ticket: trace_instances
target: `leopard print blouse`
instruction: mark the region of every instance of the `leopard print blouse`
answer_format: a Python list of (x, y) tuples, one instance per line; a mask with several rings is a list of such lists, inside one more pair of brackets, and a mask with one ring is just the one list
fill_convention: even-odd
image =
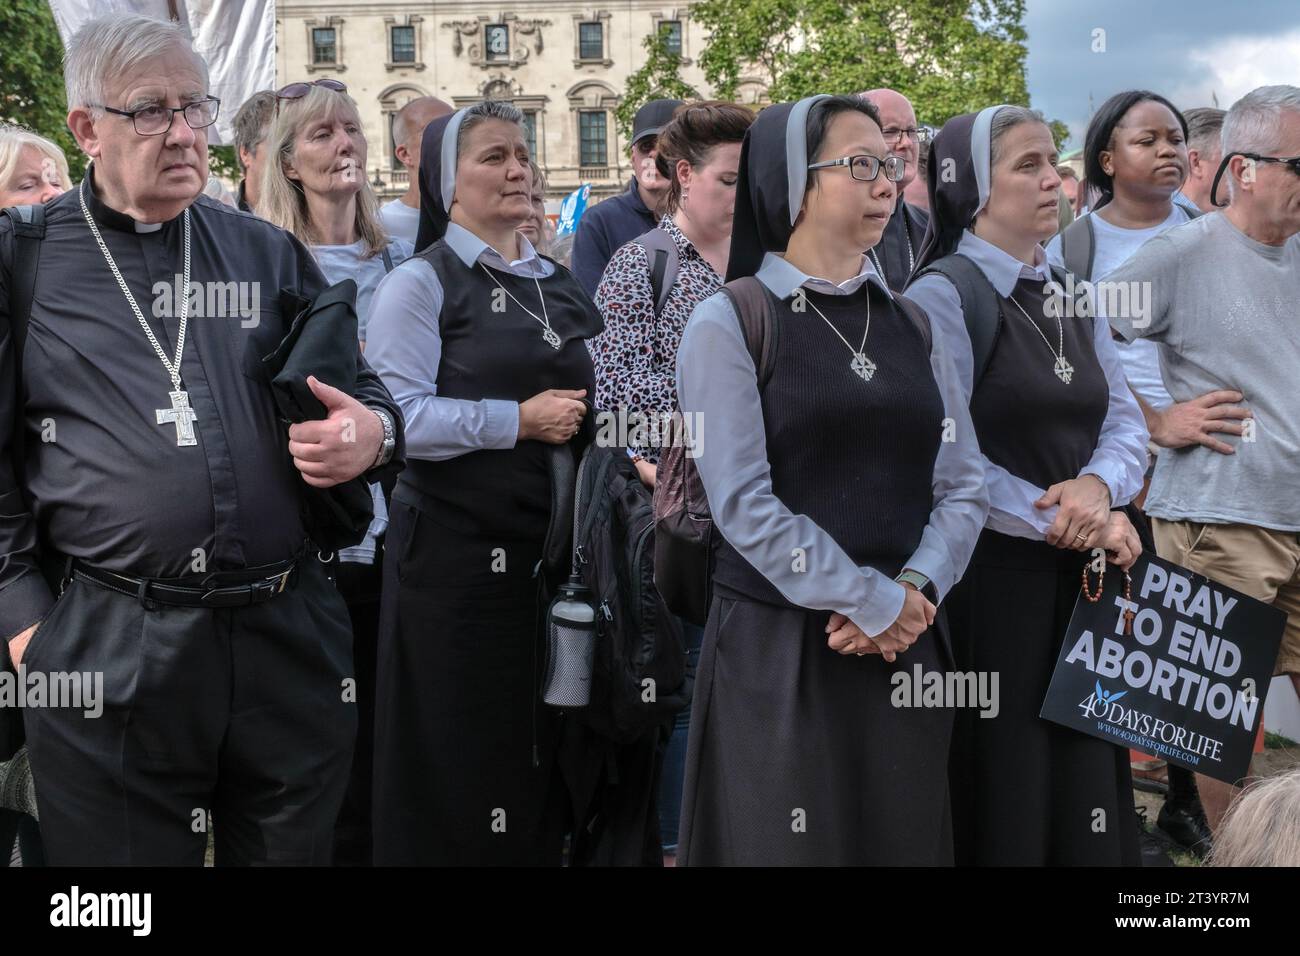
[[(603, 333), (588, 342), (596, 372), (595, 408), (613, 412), (625, 407), (628, 421), (665, 422), (676, 407), (675, 360), (683, 333), (694, 307), (720, 290), (723, 280), (667, 215), (657, 225), (675, 241), (679, 256), (679, 272), (659, 317), (655, 315), (648, 257), (643, 247), (635, 241), (623, 245), (614, 253), (603, 274), (594, 300), (606, 323)], [(654, 438), (665, 430), (648, 426), (629, 433), (628, 447), (654, 464), (659, 462), (659, 448)]]

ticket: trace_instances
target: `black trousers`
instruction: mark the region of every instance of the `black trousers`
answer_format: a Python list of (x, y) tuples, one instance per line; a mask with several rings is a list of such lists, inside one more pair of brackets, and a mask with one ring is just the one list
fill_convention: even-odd
[(347, 781), (356, 726), (355, 704), (345, 701), (341, 682), (352, 675), (350, 630), (345, 604), (314, 556), (302, 561), (296, 585), (259, 606), (224, 609), (161, 607), (146, 610), (137, 599), (77, 580), (70, 584), (35, 635), (23, 660), (28, 671), (102, 673), (102, 715), (87, 717), (83, 708), (31, 708), (24, 715), (48, 861), (53, 865), (202, 865), (209, 819), (215, 824), (216, 865), (329, 864), (335, 823)]

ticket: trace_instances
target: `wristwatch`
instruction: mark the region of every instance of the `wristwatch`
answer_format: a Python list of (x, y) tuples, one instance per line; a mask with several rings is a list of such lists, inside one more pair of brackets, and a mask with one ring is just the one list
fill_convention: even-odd
[(921, 573), (910, 569), (905, 569), (894, 579), (900, 584), (911, 584), (933, 604), (938, 605), (937, 590), (928, 577)]
[(387, 412), (381, 409), (367, 406), (380, 419), (383, 429), (383, 438), (378, 456), (372, 465), (371, 469), (380, 467), (388, 463), (394, 454), (396, 443), (395, 427), (391, 418)]

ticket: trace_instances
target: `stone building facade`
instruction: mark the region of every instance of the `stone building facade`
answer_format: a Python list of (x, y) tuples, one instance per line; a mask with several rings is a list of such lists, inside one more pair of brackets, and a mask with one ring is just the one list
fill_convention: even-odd
[[(692, 20), (685, 0), (626, 0), (591, 4), (526, 0), (506, 6), (500, 0), (418, 3), (323, 0), (300, 3), (277, 3), (277, 84), (329, 76), (343, 80), (359, 105), (369, 148), (367, 173), (381, 195), (394, 196), (407, 188), (407, 174), (395, 157), (390, 132), (391, 115), (413, 98), (431, 94), (459, 107), (487, 98), (510, 100), (524, 112), (531, 151), (548, 176), (548, 198), (557, 198), (588, 182), (596, 199), (617, 192), (630, 178), (628, 148), (619, 133), (614, 114), (627, 77), (646, 62), (644, 38), (664, 29), (683, 56), (682, 78), (703, 94), (708, 92), (697, 58), (706, 35)], [(742, 83), (741, 98), (757, 103), (762, 95), (761, 83)]]

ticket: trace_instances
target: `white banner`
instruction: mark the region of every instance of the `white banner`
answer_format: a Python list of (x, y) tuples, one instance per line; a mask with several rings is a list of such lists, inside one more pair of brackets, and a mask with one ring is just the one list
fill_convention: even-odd
[(209, 143), (228, 144), (233, 140), (231, 121), (243, 102), (259, 90), (273, 89), (275, 84), (275, 21), (274, 0), (176, 0), (171, 4), (163, 0), (51, 0), (50, 5), (65, 47), (71, 35), (87, 21), (105, 15), (135, 13), (162, 19), (169, 19), (169, 7), (174, 6), (182, 26), (193, 40), (195, 48), (207, 63), (210, 76), (210, 93), (222, 100), (217, 122), (209, 131)]

